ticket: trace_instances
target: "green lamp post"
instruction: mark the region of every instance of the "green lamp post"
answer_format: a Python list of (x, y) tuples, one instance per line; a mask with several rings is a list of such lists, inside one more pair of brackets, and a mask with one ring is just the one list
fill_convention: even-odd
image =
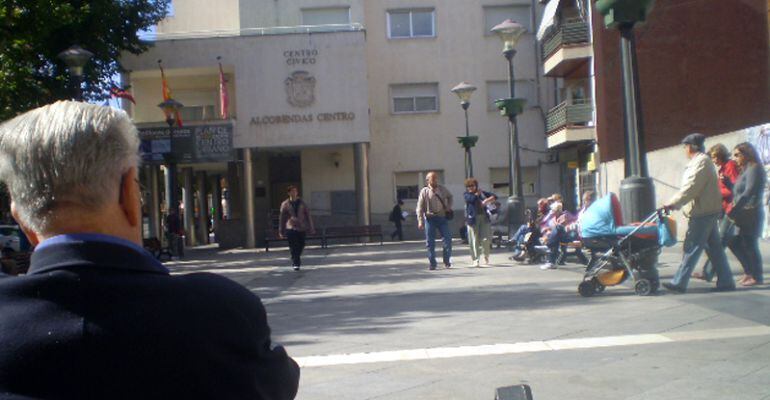
[(508, 63), (508, 75), (510, 91), (510, 98), (495, 100), (496, 106), (501, 110), (501, 114), (507, 117), (509, 122), (509, 197), (507, 203), (507, 213), (508, 235), (510, 240), (524, 219), (524, 203), (522, 185), (521, 166), (519, 150), (519, 141), (516, 116), (523, 111), (526, 99), (515, 99), (515, 81), (513, 59), (516, 52), (515, 48), (521, 37), (527, 31), (523, 25), (508, 19), (492, 28), (491, 32), (497, 34), (503, 42), (504, 47), (502, 52)]
[(618, 29), (621, 37), (620, 48), (622, 71), (622, 82), (624, 106), (625, 178), (621, 183), (620, 194), (624, 221), (629, 222), (640, 221), (655, 209), (655, 194), (653, 181), (648, 175), (642, 116), (634, 32), (633, 31), (635, 24), (645, 21), (654, 4), (654, 0), (597, 0), (596, 8), (604, 17), (605, 28)]
[(472, 94), (478, 88), (466, 82), (462, 82), (450, 90), (455, 93), (461, 101), (461, 107), (463, 108), (465, 115), (465, 136), (457, 137), (458, 141), (465, 151), (465, 177), (468, 178), (473, 176), (473, 168), (471, 147), (474, 147), (478, 140), (478, 136), (470, 136), (469, 131), (468, 109), (470, 105), (470, 99)]

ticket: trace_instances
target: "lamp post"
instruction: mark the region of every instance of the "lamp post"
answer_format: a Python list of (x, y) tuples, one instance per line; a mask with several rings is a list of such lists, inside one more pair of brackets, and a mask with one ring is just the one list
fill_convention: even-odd
[(645, 151), (638, 72), (633, 26), (638, 22), (643, 22), (653, 6), (654, 0), (597, 0), (596, 5), (597, 9), (604, 17), (605, 28), (618, 28), (621, 38), (620, 49), (622, 69), (622, 84), (624, 99), (625, 180), (621, 181), (620, 194), (624, 222), (640, 221), (655, 209), (655, 196), (653, 180), (649, 178)]
[(524, 208), (524, 203), (522, 191), (521, 165), (519, 149), (519, 141), (516, 116), (523, 111), (526, 99), (515, 99), (515, 80), (513, 58), (516, 52), (515, 48), (522, 35), (527, 31), (523, 25), (508, 19), (491, 29), (492, 32), (498, 35), (504, 44), (503, 54), (508, 63), (508, 75), (510, 91), (510, 98), (495, 100), (496, 106), (501, 110), (501, 114), (508, 117), (509, 125), (509, 197), (507, 203), (508, 234), (511, 239), (519, 225), (523, 222)]
[(167, 172), (165, 176), (165, 182), (167, 213), (173, 209), (179, 216), (179, 207), (176, 190), (177, 186), (177, 173), (176, 158), (173, 150), (174, 126), (176, 122), (175, 115), (183, 107), (183, 104), (171, 98), (170, 98), (157, 105), (161, 108), (166, 116), (166, 122), (169, 128), (169, 151), (163, 155), (166, 163)]
[(87, 62), (92, 58), (94, 54), (84, 49), (77, 45), (74, 45), (69, 48), (59, 53), (58, 58), (62, 60), (67, 66), (70, 76), (74, 82), (75, 90), (75, 100), (82, 101), (82, 90), (81, 86), (83, 81), (83, 69)]
[(450, 90), (456, 94), (461, 101), (461, 107), (463, 108), (465, 116), (465, 136), (458, 137), (458, 141), (465, 150), (465, 177), (468, 178), (473, 176), (473, 168), (471, 148), (475, 145), (478, 140), (478, 136), (470, 136), (469, 131), (468, 109), (470, 105), (470, 97), (477, 88), (474, 86), (465, 82), (462, 82)]

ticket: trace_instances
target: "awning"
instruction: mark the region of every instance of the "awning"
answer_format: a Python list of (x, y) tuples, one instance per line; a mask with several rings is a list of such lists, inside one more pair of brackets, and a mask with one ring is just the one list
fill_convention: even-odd
[(537, 40), (541, 40), (545, 34), (548, 28), (555, 24), (556, 20), (556, 14), (559, 6), (560, 0), (550, 0), (546, 6), (544, 11), (540, 25), (536, 36)]

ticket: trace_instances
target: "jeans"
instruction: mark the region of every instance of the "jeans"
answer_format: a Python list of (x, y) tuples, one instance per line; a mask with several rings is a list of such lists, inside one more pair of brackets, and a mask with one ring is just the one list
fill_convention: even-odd
[(735, 254), (742, 266), (745, 274), (755, 279), (759, 284), (763, 284), (763, 272), (762, 259), (758, 244), (759, 238), (752, 234), (744, 234), (738, 233), (729, 243), (730, 250)]
[(734, 287), (733, 277), (720, 238), (717, 225), (718, 214), (690, 217), (683, 247), (683, 260), (670, 283), (682, 289), (686, 289), (692, 272), (696, 265), (701, 254), (704, 250), (715, 269), (717, 277), (717, 287), (723, 288)]
[(482, 254), (487, 260), (491, 250), (491, 233), (490, 224), (484, 216), (477, 216), (474, 225), (467, 225), (468, 238), (470, 253), (472, 261), (478, 261)]
[[(549, 250), (548, 257), (548, 262), (551, 264), (562, 262), (566, 259), (567, 246), (562, 246), (562, 243), (568, 243), (579, 239), (575, 232), (567, 232), (563, 226), (557, 225), (550, 233), (547, 239), (546, 244)], [(587, 264), (588, 261), (580, 248), (575, 249), (575, 254), (582, 263)]]
[[(719, 229), (720, 235), (722, 242), (722, 247), (727, 247), (730, 241), (734, 235), (735, 225), (730, 219), (723, 215), (719, 223)], [(714, 269), (710, 261), (708, 259), (703, 268), (702, 274), (704, 279), (709, 282), (713, 279), (714, 275)]]
[(297, 267), (301, 266), (301, 261), (300, 257), (304, 249), (305, 245), (305, 241), (306, 233), (303, 231), (298, 231), (290, 229), (286, 231), (286, 235), (290, 250), (292, 262), (292, 265)]
[(517, 246), (519, 246), (523, 244), (525, 235), (530, 231), (530, 227), (526, 224), (522, 224), (519, 228), (515, 234), (514, 233), (513, 240)]
[(391, 240), (393, 240), (397, 236), (399, 241), (403, 241), (402, 221), (399, 220), (394, 222), (395, 227), (395, 231), (391, 233)]
[(443, 239), (443, 261), (444, 265), (450, 265), (450, 261), (452, 249), (452, 242), (451, 229), (448, 222), (445, 217), (439, 216), (431, 216), (425, 218), (425, 224), (426, 244), (428, 251), (428, 257), (431, 268), (437, 265), (435, 254), (435, 248), (436, 230), (440, 231)]

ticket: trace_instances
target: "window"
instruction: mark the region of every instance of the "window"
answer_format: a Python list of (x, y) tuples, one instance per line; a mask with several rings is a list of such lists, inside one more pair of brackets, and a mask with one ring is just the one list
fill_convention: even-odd
[[(493, 191), (499, 196), (504, 196), (509, 193), (508, 184), (508, 167), (502, 168), (490, 168), (490, 175)], [(536, 182), (538, 181), (538, 167), (522, 167), (522, 194), (526, 196), (531, 196), (536, 194), (537, 192)]]
[(435, 37), (435, 23), (434, 12), (431, 8), (427, 10), (404, 10), (388, 11), (387, 15), (388, 23), (388, 38)]
[[(498, 111), (498, 110), (494, 103), (494, 100), (504, 98), (508, 98), (510, 95), (510, 88), (507, 81), (487, 81), (487, 107), (488, 111)], [(515, 83), (515, 94), (516, 98), (522, 98), (527, 100), (527, 104), (524, 108), (528, 108), (537, 105), (537, 101), (533, 83), (527, 80), (517, 80)]]
[(391, 86), (392, 109), (392, 113), (396, 114), (401, 113), (423, 113), (436, 112), (439, 110), (438, 105), (438, 83), (429, 83), (427, 84), (399, 84)]
[[(429, 171), (415, 171), (413, 172), (396, 172), (394, 175), (396, 200), (400, 199), (405, 201), (418, 199), (421, 188), (425, 186), (425, 177)], [(437, 171), (439, 182), (443, 182), (443, 174), (441, 171)]]
[(320, 25), (343, 24), (350, 24), (350, 7), (329, 7), (327, 8), (310, 8), (301, 10), (302, 16), (302, 25)]
[(206, 120), (217, 119), (218, 115), (215, 113), (215, 109), (214, 105), (207, 105), (205, 106), (185, 106), (180, 109), (180, 116), (183, 122), (186, 121), (202, 121)]
[(490, 31), (493, 27), (506, 20), (506, 19), (510, 19), (524, 26), (528, 33), (532, 31), (531, 23), (530, 8), (528, 5), (517, 5), (513, 6), (493, 6), (483, 7), (485, 35), (493, 35)]

